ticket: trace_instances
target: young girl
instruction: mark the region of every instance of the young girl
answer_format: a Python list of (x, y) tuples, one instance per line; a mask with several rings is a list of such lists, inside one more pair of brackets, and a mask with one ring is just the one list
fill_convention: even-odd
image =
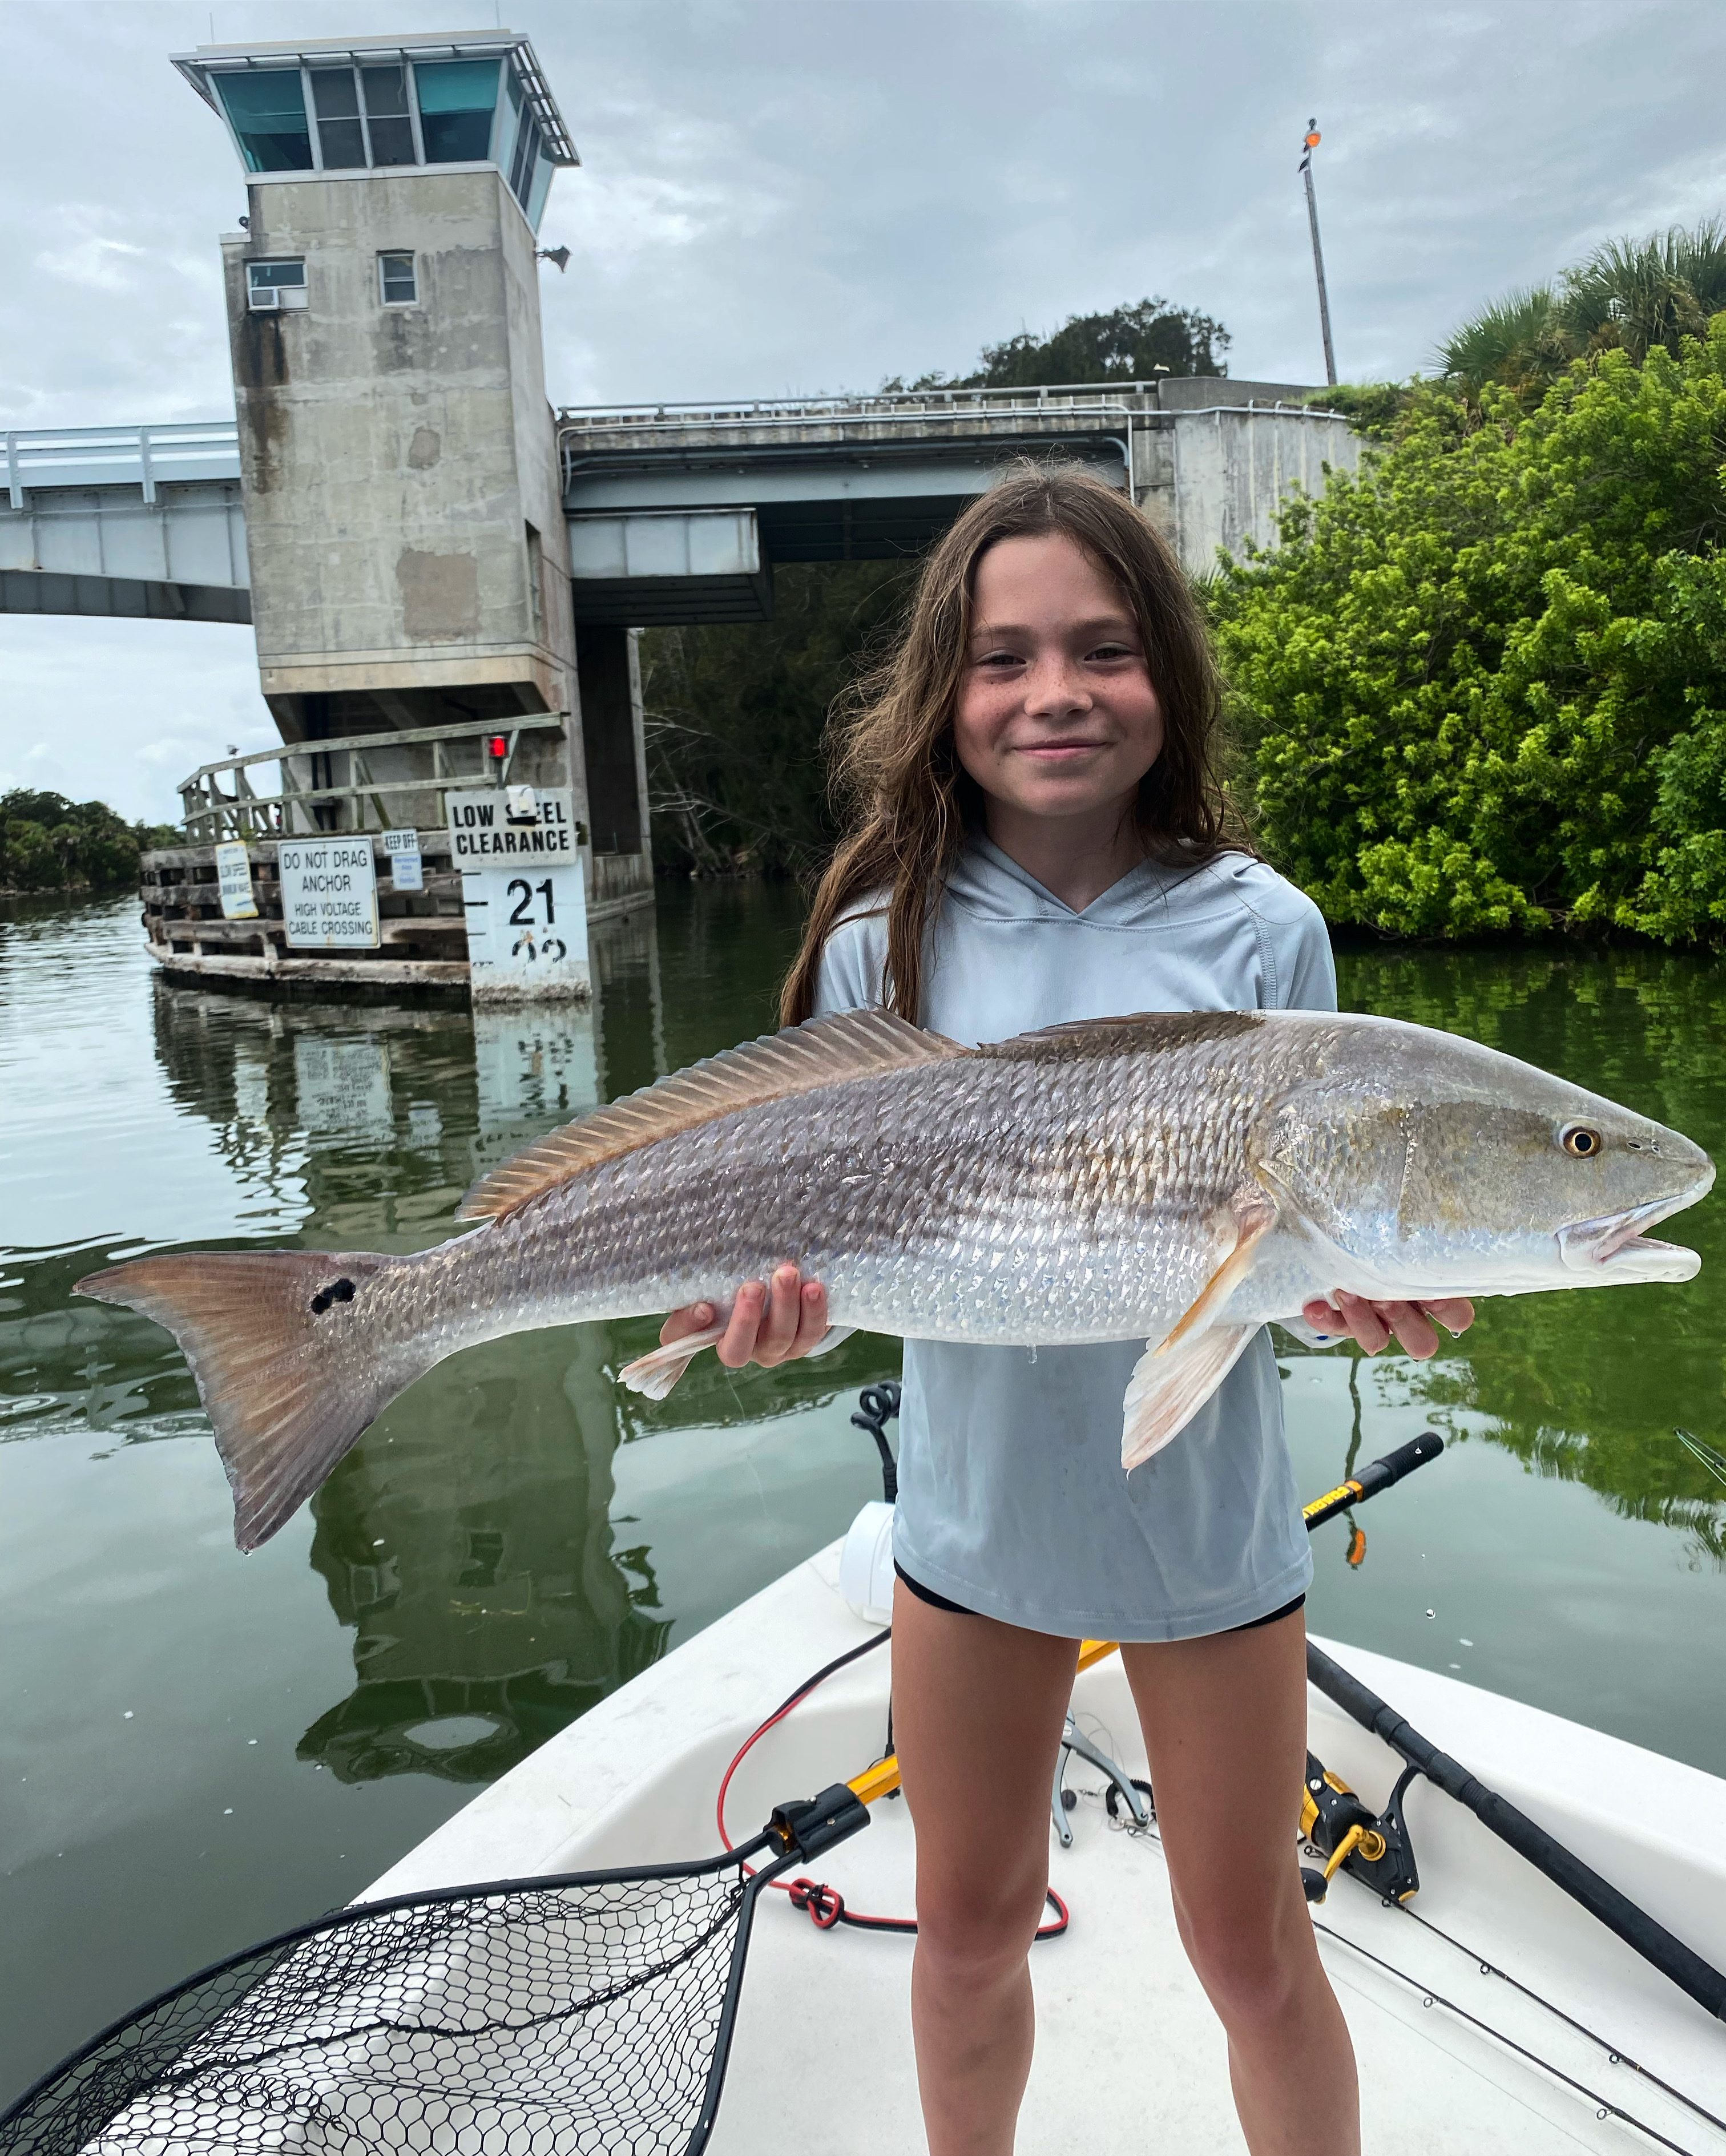
[[(1163, 1451), (1128, 1474), (1119, 1465), (1121, 1400), (1143, 1343), (1026, 1350), (906, 1342), (893, 1645), (894, 1730), (917, 1838), (917, 1920), (912, 2015), (931, 2156), (1007, 2156), (1030, 2062), (1033, 2011), (1027, 1954), (1047, 1887), (1048, 1793), (1081, 1636), (1117, 1639), (1143, 1726), (1181, 1938), (1225, 2029), (1236, 2108), (1254, 2156), (1347, 2156), (1359, 2147), (1355, 2076), (1348, 2035), (1318, 1958), (1298, 1876), (1294, 1834), (1305, 1758), (1304, 1594), (1312, 1566), (1282, 1430), (1277, 1369), (1262, 1332), (1208, 1404)], [(973, 503), (930, 554), (900, 649), (866, 686), (843, 747), (855, 822), (824, 877), (783, 1000), (783, 1022), (876, 1004), (968, 1045), (1063, 1022), (1142, 1011), (1336, 1007), (1329, 944), (1318, 910), (1234, 837), (1215, 767), (1217, 683), (1201, 618), (1170, 551), (1125, 497), (1079, 470), (1025, 467)], [(824, 1291), (789, 1265), (738, 1294), (720, 1358), (772, 1364), (811, 1351), (827, 1329)], [(1310, 1322), (1377, 1352), (1394, 1332), (1412, 1354), (1431, 1355), (1437, 1337), (1421, 1310), (1343, 1297), (1306, 1306)], [(705, 1304), (667, 1320), (666, 1340), (714, 1322)], [(1472, 1316), (1457, 1302), (1429, 1306), (1454, 1332)]]

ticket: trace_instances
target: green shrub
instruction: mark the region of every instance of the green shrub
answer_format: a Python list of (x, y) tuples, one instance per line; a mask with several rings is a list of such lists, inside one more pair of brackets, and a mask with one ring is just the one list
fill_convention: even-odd
[(1271, 855), (1320, 902), (1329, 919), (1400, 935), (1459, 936), (1538, 930), (1556, 921), (1615, 925), (1671, 941), (1726, 942), (1726, 314), (1673, 357), (1657, 345), (1640, 367), (1621, 350), (1573, 364), (1529, 415), (1510, 390), (1483, 390), (1479, 424), (1463, 433), (1456, 405), (1430, 392), (1404, 416), (1402, 439), (1285, 516), (1281, 550), (1225, 564), (1210, 595), (1260, 833)]

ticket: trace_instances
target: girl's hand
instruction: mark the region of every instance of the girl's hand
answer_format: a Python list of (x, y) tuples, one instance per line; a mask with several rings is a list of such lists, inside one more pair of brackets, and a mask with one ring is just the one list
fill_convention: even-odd
[(1353, 1337), (1369, 1356), (1379, 1353), (1394, 1335), (1406, 1353), (1416, 1359), (1428, 1359), (1436, 1353), (1440, 1340), (1433, 1320), (1452, 1336), (1460, 1335), (1474, 1322), (1472, 1301), (1462, 1297), (1419, 1302), (1370, 1301), (1337, 1290), (1329, 1301), (1316, 1298), (1303, 1304), (1302, 1316), (1317, 1332)]
[[(719, 1362), (735, 1369), (752, 1362), (768, 1367), (809, 1354), (830, 1330), (826, 1291), (819, 1281), (802, 1281), (799, 1267), (789, 1262), (776, 1269), (769, 1286), (759, 1281), (746, 1282), (737, 1291), (726, 1332), (715, 1348)], [(661, 1327), (660, 1343), (668, 1344), (686, 1335), (710, 1328), (718, 1320), (715, 1306), (704, 1301), (670, 1313)]]

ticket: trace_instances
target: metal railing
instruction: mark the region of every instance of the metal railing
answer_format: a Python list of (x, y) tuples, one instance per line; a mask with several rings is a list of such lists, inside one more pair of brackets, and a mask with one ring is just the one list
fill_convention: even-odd
[(1048, 409), (1055, 399), (1056, 409), (1071, 408), (1067, 400), (1114, 400), (1133, 396), (1155, 401), (1161, 377), (1152, 380), (1028, 387), (1014, 388), (943, 387), (912, 390), (717, 401), (645, 403), (560, 408), (557, 417), (560, 428), (624, 426), (663, 420), (677, 425), (733, 424), (754, 418), (769, 424), (794, 424), (800, 420), (868, 418), (902, 413), (935, 415), (946, 411), (984, 411), (1004, 416)]
[(157, 484), (238, 480), (240, 475), (237, 423), (229, 420), (102, 428), (15, 429), (0, 433), (0, 480), (15, 511), (26, 508), (26, 490), (140, 485), (145, 503), (156, 502)]
[[(567, 714), (549, 712), (488, 723), (476, 721), (326, 740), (309, 740), (218, 760), (198, 768), (180, 785), (185, 832), (192, 843), (311, 835), (323, 830), (358, 832), (386, 829), (392, 821), (383, 796), (437, 794), (432, 827), (446, 821), (443, 793), (450, 789), (506, 782), (520, 734), (563, 726)], [(429, 771), (421, 777), (376, 776), (371, 761), (378, 753), (408, 747), (429, 747)], [(279, 792), (258, 793), (247, 774), (254, 766), (280, 764)], [(475, 743), (476, 768), (452, 768), (447, 752), (464, 741)], [(480, 743), (501, 736), (508, 745), (501, 763), (488, 757)], [(331, 758), (346, 759), (346, 783), (337, 784)], [(232, 773), (232, 792), (223, 792), (221, 776)], [(304, 783), (291, 767), (297, 763), (307, 767)], [(328, 822), (319, 821), (318, 804), (327, 804)]]
[[(1003, 418), (1085, 409), (1117, 410), (1127, 398), (1135, 412), (1160, 411), (1160, 385), (1176, 377), (1161, 376), (1146, 380), (999, 388), (945, 386), (901, 391), (714, 401), (643, 403), (564, 407), (557, 413), (560, 431), (603, 430), (664, 423), (676, 427), (876, 419), (901, 415), (936, 417), (955, 412)], [(1261, 399), (1220, 407), (1332, 418), (1345, 416), (1307, 405)], [(1168, 415), (1212, 408), (1172, 408)]]

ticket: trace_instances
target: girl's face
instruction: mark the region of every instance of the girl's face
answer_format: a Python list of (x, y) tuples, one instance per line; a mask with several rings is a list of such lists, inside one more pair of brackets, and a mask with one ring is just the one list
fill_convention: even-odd
[(994, 803), (1032, 819), (1085, 817), (1118, 804), (1123, 814), (1164, 745), (1164, 721), (1137, 624), (1122, 593), (1079, 545), (1062, 534), (999, 541), (983, 555), (975, 569), (972, 636), (954, 713), (955, 746), (960, 763)]

